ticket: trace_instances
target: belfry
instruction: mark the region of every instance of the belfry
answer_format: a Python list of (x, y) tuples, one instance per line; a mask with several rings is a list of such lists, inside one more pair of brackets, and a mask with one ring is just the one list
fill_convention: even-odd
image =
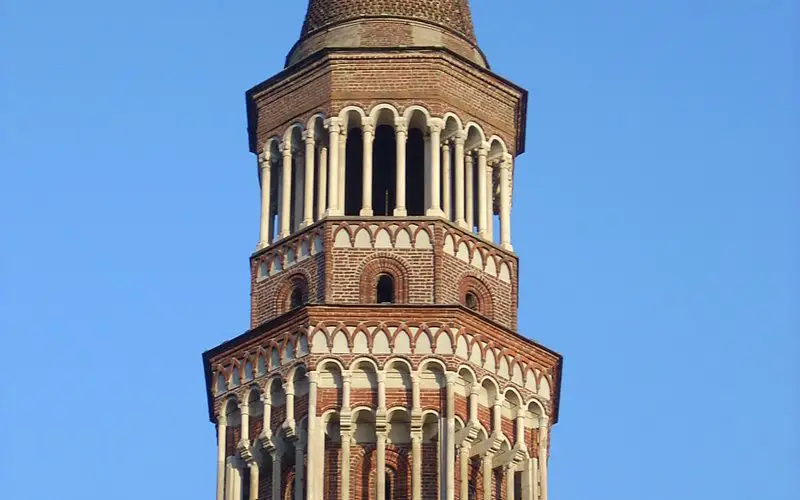
[(261, 199), (259, 241), (251, 257), (251, 329), (203, 354), (210, 416), (218, 435), (216, 500), (546, 500), (550, 431), (558, 416), (562, 356), (517, 333), (519, 260), (512, 247), (511, 214), (515, 158), (524, 152), (527, 92), (493, 73), (475, 38), (468, 0), (310, 0), (300, 37), (287, 56), (285, 70), (247, 91), (249, 145), (257, 157)]

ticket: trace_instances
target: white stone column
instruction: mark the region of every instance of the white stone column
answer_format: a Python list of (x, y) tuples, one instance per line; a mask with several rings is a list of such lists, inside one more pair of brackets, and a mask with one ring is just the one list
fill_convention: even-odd
[(440, 160), (441, 148), (441, 133), (443, 126), (440, 119), (434, 119), (429, 126), (430, 136), (430, 144), (429, 148), (430, 158), (430, 178), (429, 189), (430, 204), (426, 214), (427, 216), (442, 217), (444, 214), (441, 208), (441, 164)]
[(235, 466), (236, 457), (229, 457), (228, 461), (226, 479), (227, 485), (226, 500), (239, 500), (239, 495), (238, 495), (240, 479), (237, 467)]
[(467, 227), (471, 233), (474, 229), (474, 160), (471, 152), (466, 154), (465, 159), (465, 175), (466, 179), (465, 186), (465, 201), (466, 221)]
[(347, 138), (348, 130), (344, 127), (339, 137), (339, 149), (338, 154), (339, 158), (338, 165), (339, 172), (338, 199), (338, 205), (343, 216), (345, 212), (346, 174), (346, 160)]
[(342, 391), (342, 413), (350, 413), (350, 399), (351, 391), (352, 375), (350, 371), (346, 371), (342, 373), (342, 382), (343, 386)]
[(469, 400), (469, 422), (473, 424), (478, 425), (479, 424), (478, 417), (478, 399), (481, 386), (475, 383), (471, 389)]
[(306, 227), (314, 223), (313, 210), (314, 186), (315, 148), (315, 139), (313, 130), (308, 130), (304, 132), (305, 150), (305, 169), (304, 176), (303, 219), (300, 227)]
[(291, 188), (292, 156), (292, 148), (291, 143), (285, 141), (282, 145), (282, 157), (283, 159), (281, 177), (281, 204), (279, 212), (280, 225), (279, 228), (279, 238), (286, 238), (291, 232), (290, 226), (291, 196), (290, 192)]
[(512, 167), (512, 157), (507, 155), (500, 166), (499, 180), (500, 186), (500, 225), (501, 247), (509, 251), (513, 250), (511, 243), (511, 222), (510, 218), (511, 200), (511, 196), (510, 175)]
[(469, 496), (470, 448), (470, 443), (464, 441), (460, 447), (460, 464), (459, 462), (460, 470), (460, 500), (468, 500)]
[(217, 417), (218, 444), (217, 465), (217, 491), (216, 500), (225, 500), (225, 486), (226, 464), (226, 444), (227, 432), (227, 420), (226, 415), (222, 414)]
[(327, 165), (328, 153), (327, 146), (321, 144), (318, 148), (318, 169), (317, 173), (318, 177), (318, 184), (317, 203), (316, 216), (318, 220), (324, 217), (327, 205)]
[[(294, 500), (303, 500), (303, 487), (305, 483), (308, 487), (309, 482), (305, 480), (305, 469), (304, 465), (305, 459), (305, 448), (307, 443), (303, 440), (298, 439), (295, 443), (295, 461), (294, 494)], [(310, 461), (310, 454), (309, 456), (309, 463)]]
[(524, 468), (522, 476), (522, 481), (521, 488), (522, 486), (521, 499), (524, 500), (538, 500), (538, 489), (536, 483), (536, 477), (535, 472), (537, 467), (535, 458), (531, 458), (524, 461)]
[(395, 124), (396, 150), (396, 205), (393, 214), (396, 217), (403, 217), (407, 216), (406, 196), (406, 158), (407, 138), (408, 132), (407, 127), (402, 120), (398, 120)]
[(298, 231), (302, 225), (304, 204), (305, 170), (305, 151), (301, 150), (296, 153), (294, 168), (294, 183), (293, 187), (295, 196), (293, 206), (292, 231)]
[[(317, 430), (317, 407), (319, 375), (316, 371), (308, 372), (309, 385), (308, 402), (308, 445), (307, 449), (309, 450), (307, 461), (307, 500), (317, 500), (317, 493), (316, 488), (317, 476), (316, 469), (318, 460), (324, 460), (324, 438), (320, 443), (320, 436)], [(323, 451), (320, 457), (320, 450)]]
[(459, 375), (454, 372), (447, 372), (446, 377), (446, 440), (445, 467), (446, 473), (445, 478), (446, 484), (445, 488), (446, 496), (446, 500), (454, 500), (455, 496), (455, 383)]
[(258, 500), (259, 480), (259, 472), (260, 474), (259, 464), (255, 461), (248, 463), (250, 471), (250, 485), (249, 498), (245, 500)]
[[(331, 216), (336, 216), (341, 215), (343, 208), (338, 202), (339, 198), (339, 151), (341, 126), (338, 118), (332, 118), (326, 121), (326, 126), (329, 132), (329, 140), (328, 144), (330, 149), (328, 157), (328, 182), (327, 211), (326, 215)], [(341, 183), (345, 182), (342, 178)]]
[(377, 431), (376, 454), (376, 485), (377, 489), (376, 496), (376, 500), (385, 500), (385, 457), (386, 435), (386, 431)]
[(523, 448), (526, 448), (525, 443), (525, 430), (526, 410), (523, 408), (518, 408), (517, 412), (516, 421), (515, 437), (516, 445)]
[(367, 118), (362, 125), (363, 150), (362, 187), (362, 207), (360, 213), (361, 216), (373, 216), (372, 200), (373, 182), (373, 149), (375, 133), (375, 127)]
[(548, 475), (547, 471), (548, 459), (549, 422), (549, 418), (545, 415), (540, 416), (539, 431), (539, 451), (538, 449), (539, 475), (540, 500), (547, 500), (548, 496), (548, 490), (547, 485)]
[(281, 500), (282, 486), (281, 482), (282, 474), (282, 456), (280, 450), (276, 450), (272, 452), (272, 500)]
[(377, 398), (378, 408), (377, 406), (378, 412), (385, 411), (386, 409), (386, 371), (381, 371), (377, 373), (378, 391)]
[[(268, 393), (262, 393), (260, 397), (263, 405), (263, 418), (262, 433), (267, 436), (271, 436), (272, 432), (271, 425), (271, 405), (272, 407), (271, 399)], [(255, 438), (259, 438), (256, 435)]]
[(419, 376), (419, 372), (414, 372), (412, 379), (412, 412), (416, 412), (421, 413), (421, 397)]
[(498, 394), (494, 402), (493, 406), (492, 417), (493, 433), (498, 435), (502, 435), (502, 411), (503, 395)]
[(422, 500), (422, 469), (423, 465), (422, 460), (422, 440), (421, 431), (416, 431), (411, 434), (412, 454), (412, 500)]
[(445, 141), (442, 145), (442, 205), (444, 217), (452, 221), (451, 205), (452, 207), (451, 194), (451, 146), (449, 141)]
[(494, 216), (493, 212), (494, 208), (494, 197), (493, 174), (493, 169), (492, 165), (487, 165), (487, 207), (487, 238), (490, 242), (494, 240)]
[(454, 179), (455, 201), (455, 222), (461, 227), (466, 229), (467, 225), (465, 215), (465, 205), (464, 201), (465, 195), (465, 154), (464, 150), (465, 136), (464, 132), (460, 131), (455, 135), (455, 174)]
[(293, 382), (291, 380), (284, 382), (283, 386), (285, 394), (285, 409), (286, 407), (285, 415), (285, 424), (291, 427), (294, 426), (295, 421), (294, 414), (294, 402), (295, 390)]
[(486, 145), (482, 145), (477, 149), (478, 165), (478, 185), (477, 189), (478, 193), (478, 231), (480, 236), (485, 239), (490, 239), (487, 230), (488, 203), (487, 196), (487, 159), (488, 149)]
[(351, 473), (350, 462), (351, 434), (349, 430), (341, 432), (341, 446), (340, 483), (341, 487), (340, 496), (341, 500), (349, 500), (350, 496), (350, 471)]
[(493, 500), (494, 494), (492, 490), (492, 478), (493, 474), (492, 463), (492, 457), (489, 453), (483, 456), (483, 460), (482, 464), (483, 468), (483, 486), (484, 500)]
[(513, 462), (505, 466), (504, 472), (506, 484), (506, 500), (515, 500), (515, 470)]
[(261, 190), (260, 230), (259, 245), (259, 249), (264, 248), (270, 244), (271, 240), (270, 228), (271, 202), (271, 174), (270, 153), (267, 150), (258, 156)]

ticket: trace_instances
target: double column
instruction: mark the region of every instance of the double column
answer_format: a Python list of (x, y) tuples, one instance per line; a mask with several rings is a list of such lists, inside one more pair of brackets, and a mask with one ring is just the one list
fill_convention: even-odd
[(264, 151), (258, 157), (259, 174), (261, 193), (260, 226), (259, 244), (258, 245), (259, 249), (267, 247), (271, 242), (272, 235), (271, 230), (271, 157), (269, 151)]
[(340, 196), (340, 184), (344, 186), (344, 179), (340, 177), (340, 163), (341, 157), (340, 150), (344, 149), (340, 143), (342, 128), (340, 118), (330, 118), (324, 123), (329, 135), (327, 155), (328, 170), (327, 183), (327, 206), (326, 215), (331, 216), (340, 216), (343, 212), (343, 205), (339, 204)]

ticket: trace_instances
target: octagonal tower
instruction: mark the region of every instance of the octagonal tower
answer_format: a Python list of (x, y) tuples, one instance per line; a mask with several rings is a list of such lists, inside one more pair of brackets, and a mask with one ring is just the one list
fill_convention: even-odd
[(251, 258), (251, 330), (204, 353), (210, 417), (218, 432), (217, 500), (546, 500), (550, 428), (558, 416), (561, 356), (517, 333), (518, 259), (511, 246), (511, 211), (514, 159), (523, 152), (527, 92), (492, 72), (475, 39), (468, 0), (311, 0), (301, 36), (288, 55), (284, 71), (247, 91), (249, 146), (257, 156), (261, 196), (260, 237)]

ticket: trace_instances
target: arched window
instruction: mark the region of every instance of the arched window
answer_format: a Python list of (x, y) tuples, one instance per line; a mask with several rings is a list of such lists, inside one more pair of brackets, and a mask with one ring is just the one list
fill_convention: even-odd
[(300, 286), (295, 286), (292, 290), (290, 296), (290, 309), (295, 309), (300, 307), (304, 304), (303, 291)]
[(465, 298), (465, 306), (469, 309), (475, 311), (479, 311), (479, 302), (476, 294), (470, 291), (466, 293)]
[(383, 273), (383, 274), (378, 275), (376, 290), (376, 302), (379, 304), (390, 304), (395, 302), (394, 285), (394, 280), (391, 275)]

